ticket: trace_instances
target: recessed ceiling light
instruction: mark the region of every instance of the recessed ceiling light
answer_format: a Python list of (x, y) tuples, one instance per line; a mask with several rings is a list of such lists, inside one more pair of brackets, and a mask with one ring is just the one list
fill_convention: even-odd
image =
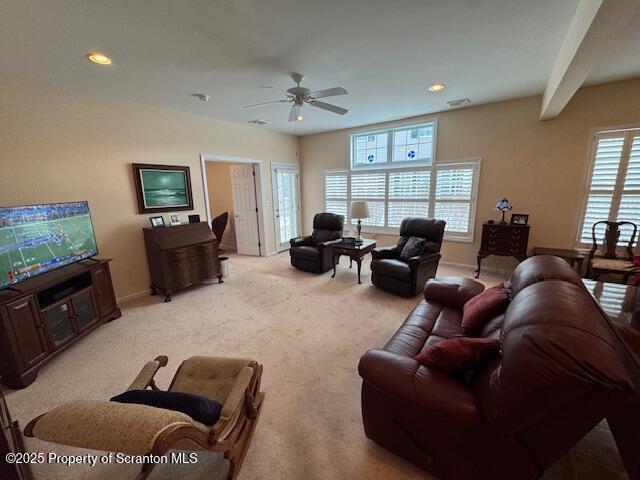
[(435, 83), (428, 87), (428, 90), (431, 92), (437, 92), (441, 91), (445, 89), (445, 84), (441, 83)]
[(92, 62), (102, 65), (108, 65), (112, 64), (112, 59), (101, 53), (97, 52), (92, 52), (94, 53), (89, 53), (85, 55), (85, 58)]
[(298, 121), (300, 121), (304, 120), (304, 116), (302, 115), (298, 115), (296, 119)]

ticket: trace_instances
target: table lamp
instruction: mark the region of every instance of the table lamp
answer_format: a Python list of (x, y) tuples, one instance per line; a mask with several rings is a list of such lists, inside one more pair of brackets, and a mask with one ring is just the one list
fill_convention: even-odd
[(362, 244), (361, 229), (361, 219), (370, 218), (370, 212), (368, 204), (366, 201), (352, 201), (350, 209), (350, 219), (358, 219), (357, 226), (357, 236), (356, 243)]
[(502, 215), (502, 219), (500, 223), (502, 224), (506, 224), (507, 223), (505, 219), (505, 214), (507, 210), (512, 210), (512, 206), (509, 201), (505, 198), (504, 198), (497, 202), (497, 203), (494, 210), (501, 211)]

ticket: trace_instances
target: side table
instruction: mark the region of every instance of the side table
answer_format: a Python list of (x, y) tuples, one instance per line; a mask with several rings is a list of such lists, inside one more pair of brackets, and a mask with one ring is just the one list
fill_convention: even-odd
[(332, 245), (333, 253), (333, 273), (332, 278), (334, 278), (336, 274), (336, 264), (342, 255), (349, 257), (351, 261), (355, 260), (357, 264), (358, 274), (358, 284), (361, 284), (361, 280), (360, 276), (361, 272), (361, 262), (365, 255), (373, 250), (376, 246), (376, 242), (374, 240), (364, 239), (361, 244), (336, 243)]
[(540, 255), (548, 255), (557, 256), (567, 261), (572, 267), (577, 266), (577, 273), (582, 274), (583, 269), (584, 255), (578, 251), (573, 249), (566, 249), (542, 247), (533, 247), (533, 256)]

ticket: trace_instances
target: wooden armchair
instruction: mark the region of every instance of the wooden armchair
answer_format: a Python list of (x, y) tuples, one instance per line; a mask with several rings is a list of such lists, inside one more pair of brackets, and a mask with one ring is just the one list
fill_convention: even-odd
[[(622, 275), (623, 283), (627, 283), (630, 276), (633, 272), (634, 267), (633, 262), (634, 257), (633, 246), (637, 232), (637, 228), (636, 224), (626, 221), (617, 222), (609, 221), (600, 221), (593, 224), (592, 229), (592, 240), (593, 244), (588, 256), (587, 269), (587, 277), (595, 279), (600, 275), (607, 274), (617, 274)], [(626, 246), (624, 255), (618, 255), (616, 250), (620, 234), (620, 227), (630, 225), (633, 229)], [(602, 224), (606, 225), (604, 236), (600, 252), (597, 251), (599, 247), (596, 232), (597, 227)]]
[[(25, 428), (25, 435), (46, 441), (84, 448), (136, 455), (162, 456), (172, 449), (193, 450), (205, 450), (224, 453), (225, 458), (230, 460), (228, 479), (235, 479), (244, 459), (260, 414), (265, 394), (259, 390), (263, 366), (252, 360), (201, 356), (188, 358), (179, 367), (168, 390), (196, 394), (222, 403), (220, 419), (212, 426), (205, 425), (180, 412), (142, 405), (103, 401), (70, 401), (32, 420)], [(153, 378), (158, 369), (166, 365), (168, 360), (166, 356), (160, 356), (144, 366), (128, 390), (153, 389), (158, 390)], [(145, 463), (136, 480), (142, 480), (150, 475), (156, 463)]]

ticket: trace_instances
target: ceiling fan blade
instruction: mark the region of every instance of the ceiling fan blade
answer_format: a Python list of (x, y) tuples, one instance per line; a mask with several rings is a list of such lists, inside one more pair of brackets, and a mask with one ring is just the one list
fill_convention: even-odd
[(348, 93), (347, 90), (342, 87), (334, 87), (336, 88), (327, 89), (311, 93), (310, 96), (314, 98), (322, 98), (334, 96), (345, 95)]
[(300, 109), (301, 107), (297, 105), (293, 105), (290, 112), (289, 118), (289, 122), (294, 122), (298, 120), (298, 117), (300, 113)]
[(273, 104), (280, 103), (287, 103), (291, 100), (286, 99), (282, 99), (284, 100), (281, 100), (266, 102), (250, 105), (248, 105), (241, 108), (245, 109), (249, 109), (256, 108)]
[(315, 100), (308, 102), (308, 103), (315, 107), (323, 109), (337, 114), (342, 115), (347, 114), (348, 110), (338, 106)]

